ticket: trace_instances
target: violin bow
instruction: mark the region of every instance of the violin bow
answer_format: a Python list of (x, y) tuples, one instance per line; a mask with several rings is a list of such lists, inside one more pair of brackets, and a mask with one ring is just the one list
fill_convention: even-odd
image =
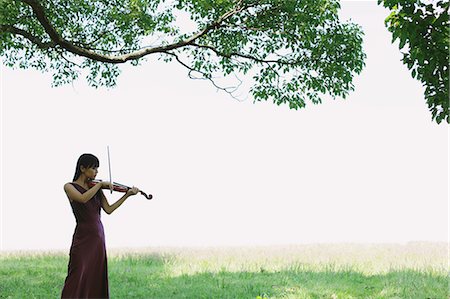
[[(109, 176), (110, 182), (112, 185), (116, 185), (126, 189), (131, 189), (129, 186), (123, 185), (112, 181), (111, 168), (110, 158), (109, 145), (107, 147), (108, 162), (109, 170)], [(152, 198), (152, 194), (146, 194), (144, 191), (140, 190), (139, 191), (146, 199), (151, 200)], [(113, 187), (110, 190), (112, 194), (113, 191)]]
[[(108, 144), (107, 149), (108, 162), (109, 170), (109, 181), (112, 185), (113, 184), (112, 179), (111, 170), (110, 155), (109, 146)], [(113, 191), (113, 187), (110, 188), (110, 192), (112, 195)]]

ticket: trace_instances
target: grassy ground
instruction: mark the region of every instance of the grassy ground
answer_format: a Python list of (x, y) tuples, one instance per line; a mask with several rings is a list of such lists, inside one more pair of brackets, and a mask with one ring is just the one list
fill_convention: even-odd
[[(155, 248), (137, 250), (108, 250), (109, 285), (111, 298), (190, 298), (194, 299), (207, 298), (329, 298), (333, 299), (342, 298), (449, 298), (447, 244), (412, 243), (405, 245), (353, 245), (349, 244), (325, 245), (305, 245), (286, 247), (226, 248), (191, 249)], [(68, 253), (56, 252), (2, 252), (0, 256), (0, 298), (55, 298), (59, 297), (67, 273)]]

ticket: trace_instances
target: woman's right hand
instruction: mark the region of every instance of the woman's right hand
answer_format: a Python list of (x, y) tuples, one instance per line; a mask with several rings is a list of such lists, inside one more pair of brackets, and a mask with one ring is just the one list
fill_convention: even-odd
[(113, 184), (110, 182), (106, 181), (102, 181), (101, 184), (101, 189), (108, 189), (113, 190)]

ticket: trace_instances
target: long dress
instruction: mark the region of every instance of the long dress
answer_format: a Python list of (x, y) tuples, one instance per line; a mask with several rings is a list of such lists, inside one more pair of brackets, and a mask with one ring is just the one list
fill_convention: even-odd
[[(100, 191), (95, 196), (85, 203), (80, 203), (75, 201), (71, 201), (71, 205), (77, 224), (73, 236), (68, 267), (68, 272), (62, 292), (61, 298), (109, 298), (107, 263), (104, 230), (100, 217), (101, 197)], [(88, 190), (75, 183), (71, 183), (81, 194)]]

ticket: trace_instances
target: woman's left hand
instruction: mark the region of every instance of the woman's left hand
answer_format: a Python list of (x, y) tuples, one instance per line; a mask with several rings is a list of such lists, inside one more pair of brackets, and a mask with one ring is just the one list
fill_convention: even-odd
[(130, 196), (132, 195), (136, 195), (139, 191), (139, 189), (138, 188), (133, 186), (131, 189), (128, 189), (126, 194)]

